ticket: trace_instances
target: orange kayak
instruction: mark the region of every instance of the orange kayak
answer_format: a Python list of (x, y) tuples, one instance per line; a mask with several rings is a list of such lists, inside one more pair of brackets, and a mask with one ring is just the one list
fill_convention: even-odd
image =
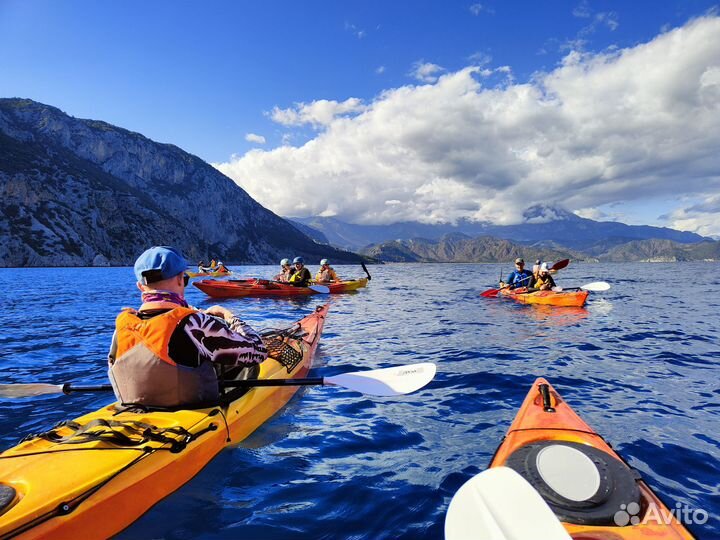
[[(0, 454), (0, 538), (71, 539), (109, 538), (124, 529), (155, 504), (191, 479), (217, 454), (227, 446), (239, 443), (284, 406), (297, 390), (298, 386), (284, 385), (229, 390), (222, 401), (214, 406), (197, 409), (165, 410), (118, 410), (115, 403), (54, 428), (43, 434), (30, 436), (16, 446)], [(271, 356), (260, 365), (258, 379), (304, 378), (310, 369), (328, 309), (327, 305), (317, 309), (287, 330), (264, 336)]]
[(305, 296), (317, 293), (308, 287), (297, 287), (283, 283), (266, 280), (202, 280), (197, 282), (193, 282), (193, 285), (211, 297), (222, 298), (257, 296)]
[(492, 460), (490, 467), (508, 466), (520, 474), (540, 493), (571, 536), (579, 540), (624, 540), (645, 539), (662, 540), (693, 539), (692, 535), (676, 518), (667, 507), (611, 447), (586, 423), (578, 416), (545, 379), (539, 378), (535, 382)]
[(581, 290), (577, 291), (541, 291), (527, 292), (526, 288), (511, 289), (510, 288), (500, 289), (500, 293), (504, 296), (525, 304), (529, 304), (548, 305), (566, 307), (580, 307), (584, 305), (590, 292)]

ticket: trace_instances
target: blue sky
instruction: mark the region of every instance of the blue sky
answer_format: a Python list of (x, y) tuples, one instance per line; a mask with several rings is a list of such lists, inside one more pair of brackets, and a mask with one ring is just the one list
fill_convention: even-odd
[[(442, 2), (302, 2), (72, 1), (0, 0), (0, 97), (26, 97), (55, 106), (76, 117), (100, 119), (180, 147), (216, 165), (263, 204), (282, 215), (330, 214), (353, 222), (378, 223), (409, 219), (440, 221), (465, 217), (510, 223), (522, 219), (522, 209), (536, 203), (559, 204), (588, 217), (670, 226), (720, 235), (718, 165), (709, 153), (718, 127), (698, 128), (698, 118), (709, 122), (718, 112), (716, 4), (708, 1)], [(701, 90), (704, 109), (651, 126), (638, 119), (649, 116), (656, 119)], [(672, 82), (687, 72), (698, 79), (697, 89), (677, 89)], [(642, 142), (643, 155), (620, 155), (634, 140)], [(614, 111), (628, 107), (630, 122), (610, 121)], [(667, 130), (675, 142), (647, 135)], [(656, 70), (662, 61), (675, 61), (674, 69)], [(693, 147), (691, 138), (706, 135), (710, 139)], [(621, 133), (626, 139), (603, 149)], [(312, 197), (286, 189), (289, 183)], [(547, 98), (560, 95), (561, 105)], [(604, 124), (593, 132), (586, 126)]]

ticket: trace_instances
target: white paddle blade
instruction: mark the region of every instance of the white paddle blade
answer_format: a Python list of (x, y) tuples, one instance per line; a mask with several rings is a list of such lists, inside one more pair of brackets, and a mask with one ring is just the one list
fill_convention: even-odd
[(57, 385), (38, 383), (31, 383), (27, 384), (0, 384), (0, 397), (8, 398), (29, 397), (47, 394), (63, 393), (63, 385)]
[(449, 505), (445, 522), (445, 540), (524, 540), (536, 538), (546, 540), (571, 540), (570, 536), (539, 493), (523, 478), (515, 471), (506, 467), (495, 467), (478, 474), (466, 482), (455, 494)]
[(317, 285), (310, 285), (309, 288), (314, 291), (318, 293), (325, 294), (329, 294), (330, 290), (327, 286)]
[(607, 291), (612, 287), (606, 282), (593, 282), (581, 286), (580, 288), (587, 291), (598, 292)]
[(423, 387), (435, 377), (436, 367), (434, 363), (418, 363), (410, 365), (358, 372), (352, 372), (324, 378), (325, 384), (331, 384), (343, 387), (366, 394), (378, 396), (396, 396), (410, 393)]

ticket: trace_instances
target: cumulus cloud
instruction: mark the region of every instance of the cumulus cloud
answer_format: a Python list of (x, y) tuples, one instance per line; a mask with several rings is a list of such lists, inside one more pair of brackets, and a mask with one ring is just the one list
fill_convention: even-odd
[(441, 66), (431, 63), (427, 63), (423, 61), (418, 61), (413, 64), (410, 74), (415, 79), (424, 83), (435, 83), (438, 79), (441, 73), (445, 71)]
[(715, 194), (704, 196), (700, 202), (687, 208), (678, 208), (669, 214), (661, 217), (673, 228), (692, 231), (702, 235), (716, 237), (720, 236), (720, 195)]
[(282, 109), (276, 107), (271, 111), (270, 116), (273, 121), (285, 126), (299, 126), (308, 124), (314, 127), (328, 126), (337, 118), (341, 116), (354, 114), (362, 111), (365, 107), (360, 99), (354, 98), (350, 98), (343, 102), (327, 100), (318, 100), (311, 103), (297, 103), (294, 108)]
[(249, 142), (260, 144), (265, 144), (266, 140), (264, 136), (255, 134), (253, 133), (249, 133), (245, 135), (245, 140)]
[[(465, 218), (508, 224), (523, 221), (523, 210), (535, 203), (557, 203), (579, 215), (615, 203), (673, 196), (680, 192), (698, 195), (720, 191), (720, 17), (704, 17), (636, 47), (599, 54), (571, 52), (554, 71), (535, 74), (529, 82), (504, 81), (491, 86), (481, 67), (471, 66), (441, 76), (433, 84), (409, 85), (384, 91), (366, 105), (358, 99), (340, 103), (321, 100), (286, 110), (276, 109), (272, 118), (286, 126), (307, 123), (321, 128), (312, 139), (298, 146), (287, 145), (267, 151), (256, 149), (217, 166), (264, 205), (281, 215), (335, 215), (346, 221), (369, 224), (416, 220), (426, 222), (452, 221)], [(678, 210), (665, 218), (668, 225), (709, 234), (720, 232), (720, 210), (711, 196), (706, 205), (687, 208), (678, 199)]]

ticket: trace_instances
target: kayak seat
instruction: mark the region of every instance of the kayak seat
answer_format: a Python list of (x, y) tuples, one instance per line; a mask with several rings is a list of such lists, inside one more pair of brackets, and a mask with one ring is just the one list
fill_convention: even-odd
[(16, 501), (17, 497), (17, 493), (15, 489), (11, 486), (4, 484), (0, 484), (0, 515), (10, 508)]
[(541, 495), (561, 521), (581, 525), (615, 525), (614, 518), (617, 512), (631, 503), (640, 505), (641, 497), (636, 482), (639, 478), (626, 464), (605, 452), (587, 445), (568, 441), (542, 441), (520, 447), (508, 457), (505, 466), (512, 468), (530, 483)]

